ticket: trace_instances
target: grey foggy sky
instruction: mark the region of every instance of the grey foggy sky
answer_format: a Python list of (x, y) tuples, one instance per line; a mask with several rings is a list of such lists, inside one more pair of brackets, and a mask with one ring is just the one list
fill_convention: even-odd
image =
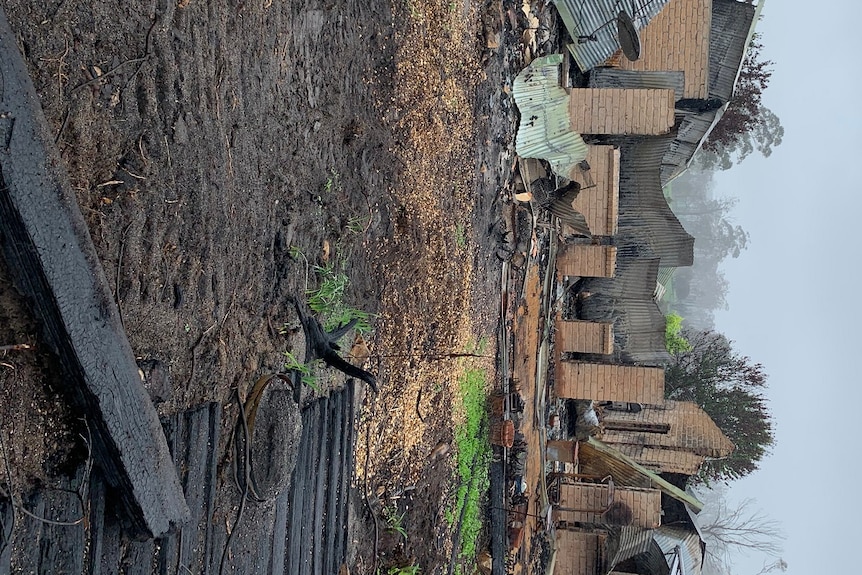
[[(783, 143), (769, 158), (751, 156), (739, 165), (716, 176), (716, 193), (740, 198), (733, 219), (751, 234), (750, 247), (736, 260), (726, 260), (723, 268), (730, 283), (729, 310), (716, 315), (716, 327), (736, 343), (736, 350), (764, 364), (769, 377), (769, 397), (777, 428), (777, 446), (753, 476), (729, 485), (731, 500), (753, 497), (767, 514), (782, 523), (786, 536), (784, 557), (791, 575), (851, 572), (862, 535), (862, 502), (855, 491), (862, 469), (859, 462), (862, 395), (858, 373), (862, 357), (860, 271), (862, 252), (860, 212), (862, 187), (858, 175), (862, 166), (862, 95), (859, 90), (862, 67), (858, 58), (859, 3), (852, 1), (768, 0), (758, 27), (766, 58), (776, 61), (771, 82), (763, 102), (779, 116), (786, 132)], [(752, 575), (761, 569), (765, 556), (736, 557), (734, 575)]]

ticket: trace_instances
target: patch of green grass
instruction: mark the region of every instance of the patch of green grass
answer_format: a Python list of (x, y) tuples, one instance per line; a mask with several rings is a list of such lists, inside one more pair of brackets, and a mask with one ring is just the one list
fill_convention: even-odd
[(463, 223), (459, 223), (455, 225), (454, 234), (454, 241), (457, 247), (461, 249), (465, 249), (467, 244), (466, 237), (466, 231), (465, 227)]
[(479, 355), (483, 355), (487, 352), (490, 343), (490, 339), (486, 336), (481, 336), (473, 348), (472, 353)]
[(353, 216), (349, 218), (347, 225), (347, 230), (354, 234), (359, 234), (364, 232), (368, 225), (370, 220), (370, 216)]
[(336, 268), (332, 262), (324, 266), (315, 266), (315, 270), (321, 282), (317, 288), (308, 290), (307, 294), (309, 307), (321, 316), (323, 325), (328, 332), (357, 319), (354, 329), (361, 334), (365, 334), (371, 331), (371, 321), (373, 315), (348, 306), (345, 301), (346, 293), (349, 283), (349, 278), (344, 272)]
[(456, 462), (458, 477), (458, 484), (453, 507), (446, 511), (446, 520), (452, 527), (462, 516), (461, 531), (461, 547), (459, 555), (462, 559), (472, 559), (476, 553), (476, 545), (482, 526), (481, 500), (489, 485), (488, 471), (491, 455), (488, 433), (485, 386), (487, 375), (484, 370), (472, 369), (467, 371), (459, 381), (460, 408), (463, 409), (464, 421), (455, 428), (455, 442), (457, 449)]

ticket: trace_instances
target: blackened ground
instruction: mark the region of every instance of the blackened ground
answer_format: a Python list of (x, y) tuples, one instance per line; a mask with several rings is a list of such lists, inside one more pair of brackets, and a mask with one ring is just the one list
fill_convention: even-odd
[[(366, 397), (358, 438), (355, 516), (350, 548), (355, 573), (371, 572), (370, 521), (361, 503), (363, 490), (413, 494), (403, 498), (407, 538), (380, 550), (391, 561), (417, 562), (425, 573), (439, 572), (451, 557), (451, 527), (442, 519), (455, 485), (450, 458), (429, 463), (428, 454), (438, 442), (452, 442), (458, 374), (471, 367), (483, 367), (495, 383), (495, 349), (474, 363), (445, 359), (485, 338), (496, 341), (501, 264), (499, 220), (510, 217), (515, 111), (510, 84), (523, 65), (521, 42), (526, 23), (520, 4), (369, 0), (209, 1), (197, 0), (91, 3), (0, 0), (23, 52), (122, 316), (132, 347), (141, 360), (158, 360), (169, 367), (170, 384), (157, 406), (164, 416), (213, 400), (223, 405), (222, 446), (238, 413), (230, 400), (234, 389), (243, 394), (260, 375), (283, 369), (285, 350), (302, 357), (304, 346), (289, 299), (318, 284), (314, 266), (331, 264), (351, 277), (347, 303), (375, 315), (368, 368), (379, 375), (381, 394)], [(0, 421), (13, 470), (11, 490), (24, 492), (55, 474), (61, 462), (81, 457), (86, 429), (64, 406), (62, 383), (47, 354), (37, 350), (0, 356)], [(39, 328), (0, 271), (1, 344), (39, 341)], [(234, 513), (225, 507), (212, 520), (224, 524)], [(372, 442), (364, 441), (366, 426), (372, 426)], [(541, 8), (542, 23), (552, 11)]]

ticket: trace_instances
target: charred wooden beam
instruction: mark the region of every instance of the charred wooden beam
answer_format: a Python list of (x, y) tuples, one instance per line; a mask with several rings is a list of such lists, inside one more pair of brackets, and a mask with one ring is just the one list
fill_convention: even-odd
[(127, 509), (130, 531), (141, 537), (160, 536), (190, 516), (158, 417), (139, 377), (137, 367), (89, 233), (43, 115), (38, 99), (4, 12), (0, 8), (0, 242), (19, 289), (27, 295), (43, 326), (46, 339), (61, 360), (80, 408), (87, 414), (94, 437), (94, 453), (107, 481)]

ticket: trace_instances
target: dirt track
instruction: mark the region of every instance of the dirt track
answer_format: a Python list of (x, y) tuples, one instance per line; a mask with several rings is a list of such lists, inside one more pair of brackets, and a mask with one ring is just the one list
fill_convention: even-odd
[[(522, 64), (514, 26), (524, 17), (514, 5), (337, 0), (225, 2), (191, 0), (106, 4), (55, 2), (43, 7), (16, 0), (0, 0), (22, 48), (116, 299), (135, 354), (167, 363), (173, 384), (158, 409), (167, 414), (210, 400), (220, 401), (229, 415), (231, 389), (244, 390), (262, 373), (280, 370), (286, 349), (302, 353), (300, 339), (279, 333), (297, 321), (287, 299), (316, 284), (313, 265), (331, 261), (350, 276), (349, 304), (375, 315), (370, 369), (380, 376), (382, 394), (366, 403), (366, 419), (376, 438), (370, 447), (369, 483), (387, 490), (417, 484), (417, 497), (406, 519), (408, 545), (387, 551), (420, 563), (429, 574), (449, 557), (438, 547), (439, 511), (449, 494), (452, 476), (448, 461), (427, 470), (424, 459), (436, 442), (451, 440), (452, 389), (462, 365), (428, 358), (460, 350), (484, 336), (495, 340), (500, 271), (499, 236), (489, 231), (506, 208), (506, 187), (511, 177), (515, 112), (507, 88)], [(21, 483), (51, 472), (43, 466), (46, 454), (61, 461), (76, 435), (76, 420), (62, 411), (62, 392), (48, 383), (31, 388), (44, 358), (17, 356), (3, 360), (16, 368), (0, 372), (5, 388), (0, 401), (5, 431), (29, 429), (9, 442)], [(13, 340), (38, 338), (36, 327), (14, 317), (2, 335)], [(11, 291), (0, 289), (6, 311), (22, 306)], [(485, 38), (499, 29), (503, 46), (488, 51)], [(355, 543), (358, 565), (368, 565), (367, 547)], [(360, 431), (359, 462), (368, 448)], [(423, 422), (415, 412), (434, 414)]]

